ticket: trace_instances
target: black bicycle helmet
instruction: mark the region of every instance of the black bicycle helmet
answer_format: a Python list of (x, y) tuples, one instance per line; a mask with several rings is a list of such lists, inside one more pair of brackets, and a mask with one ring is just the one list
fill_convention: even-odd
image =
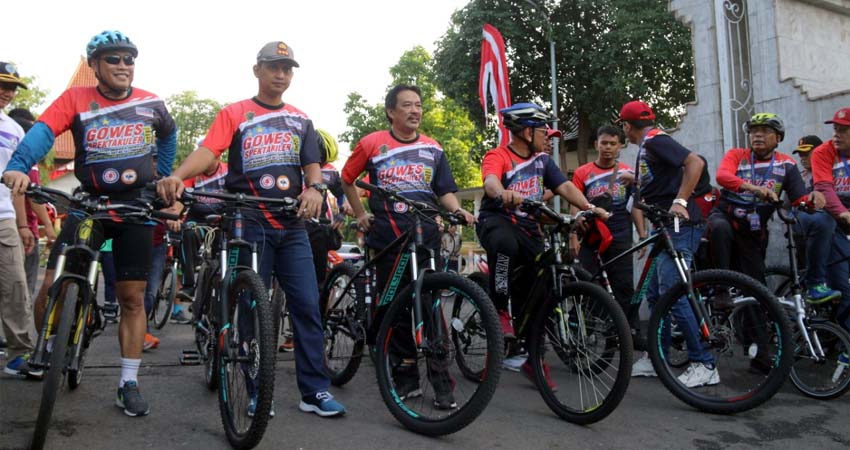
[(785, 129), (783, 121), (778, 115), (771, 113), (759, 113), (752, 116), (745, 124), (745, 130), (748, 134), (752, 128), (758, 126), (766, 126), (776, 131), (779, 135), (781, 142), (784, 138), (785, 134)]
[(103, 52), (113, 50), (122, 50), (129, 51), (135, 59), (138, 55), (138, 50), (135, 44), (125, 35), (119, 31), (104, 31), (92, 37), (86, 47), (86, 53), (89, 60), (95, 58)]
[(527, 128), (536, 128), (543, 127), (553, 120), (551, 114), (540, 106), (533, 103), (518, 103), (500, 110), (505, 127), (514, 132)]

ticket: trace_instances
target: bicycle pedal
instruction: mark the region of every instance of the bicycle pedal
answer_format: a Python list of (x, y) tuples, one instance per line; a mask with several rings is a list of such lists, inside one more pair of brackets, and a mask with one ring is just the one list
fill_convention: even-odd
[(180, 361), (181, 365), (201, 365), (202, 361), (200, 353), (196, 350), (183, 350), (183, 351), (180, 357)]

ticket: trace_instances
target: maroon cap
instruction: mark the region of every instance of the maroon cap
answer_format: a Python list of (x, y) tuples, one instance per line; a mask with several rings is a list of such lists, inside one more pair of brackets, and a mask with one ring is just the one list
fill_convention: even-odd
[(562, 137), (562, 132), (557, 129), (548, 128), (547, 131), (546, 137), (550, 139), (555, 137), (560, 138)]
[(650, 107), (646, 103), (636, 100), (625, 104), (620, 111), (618, 121), (630, 121), (651, 120), (655, 120), (656, 116)]
[(850, 126), (850, 108), (842, 108), (837, 111), (834, 116), (832, 120), (824, 122), (826, 124), (837, 124), (841, 125)]

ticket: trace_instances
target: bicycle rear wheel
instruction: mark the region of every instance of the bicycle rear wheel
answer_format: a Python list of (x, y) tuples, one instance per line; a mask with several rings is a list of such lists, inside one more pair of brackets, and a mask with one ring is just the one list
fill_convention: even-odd
[(564, 420), (579, 424), (588, 424), (600, 421), (614, 411), (624, 397), (630, 380), (633, 354), (630, 329), (626, 317), (617, 303), (606, 291), (597, 285), (579, 281), (564, 285), (563, 296), (550, 296), (539, 311), (531, 331), (529, 359), (537, 387), (549, 408)]
[(328, 274), (320, 301), (324, 332), (324, 353), (325, 365), (332, 384), (336, 386), (342, 386), (351, 380), (358, 370), (362, 358), (365, 339), (362, 316), (365, 312), (365, 305), (359, 305), (362, 300), (358, 300), (354, 283), (350, 283), (356, 274), (356, 268), (351, 264), (347, 262), (336, 266)]
[[(478, 417), (492, 398), (498, 382), (502, 357), (503, 338), (495, 309), (487, 296), (477, 285), (465, 278), (451, 273), (426, 274), (422, 284), (422, 323), (413, 328), (414, 285), (409, 285), (402, 290), (390, 305), (381, 323), (377, 339), (376, 369), (379, 388), (383, 400), (395, 418), (412, 431), (429, 436), (447, 435), (462, 429)], [(476, 353), (466, 353), (463, 360), (481, 374), (474, 381), (464, 376), (464, 370), (457, 366), (457, 353), (467, 351), (457, 347), (449, 328), (461, 335), (466, 335), (466, 325), (474, 326), (450, 315), (457, 302), (462, 302), (465, 309), (475, 310), (475, 339), (482, 343), (482, 347), (475, 346)], [(421, 333), (423, 346), (416, 348), (414, 332)]]
[[(692, 274), (694, 293), (707, 312), (705, 327), (710, 331), (710, 339), (702, 339), (692, 316), (692, 310), (686, 302), (687, 286), (681, 283), (673, 287), (659, 299), (651, 315), (649, 325), (649, 354), (659, 378), (674, 395), (689, 405), (707, 412), (727, 414), (741, 412), (755, 407), (767, 401), (778, 391), (790, 372), (793, 361), (793, 349), (791, 328), (784, 311), (766, 287), (744, 274), (725, 270), (705, 270)], [(684, 372), (671, 364), (668, 354), (671, 324), (675, 323), (689, 341), (688, 347), (690, 364)], [(712, 359), (717, 371), (710, 370)], [(693, 329), (691, 336), (687, 329)]]
[(813, 398), (825, 400), (837, 398), (850, 390), (850, 333), (834, 323), (823, 321), (813, 321), (808, 324), (808, 332), (818, 358), (811, 353), (801, 334), (797, 332), (795, 361), (790, 376), (795, 387), (805, 395)]
[[(57, 393), (70, 357), (69, 350), (70, 350), (69, 341), (74, 320), (79, 287), (76, 283), (69, 283), (64, 289), (63, 302), (57, 302), (55, 298), (51, 299), (54, 308), (62, 306), (61, 317), (52, 342), (52, 348), (49, 359), (49, 366), (46, 371), (43, 383), (42, 395), (35, 427), (31, 449), (38, 450), (43, 448), (48, 430)], [(58, 318), (53, 316), (52, 321)]]
[(214, 391), (218, 388), (219, 376), (219, 359), (216, 355), (216, 334), (215, 313), (213, 307), (213, 300), (217, 293), (215, 287), (218, 282), (216, 278), (217, 271), (212, 271), (208, 265), (203, 263), (199, 272), (193, 311), (193, 323), (196, 347), (199, 355), (204, 364), (204, 378), (205, 384), (209, 390)]
[[(252, 449), (261, 441), (270, 416), (274, 391), (275, 345), (274, 325), (268, 292), (259, 276), (255, 272), (246, 270), (238, 273), (229, 290), (229, 322), (222, 327), (219, 341), (224, 345), (216, 349), (222, 370), (220, 370), (219, 403), (222, 422), (229, 442), (236, 450)], [(253, 414), (249, 414), (249, 404), (253, 400), (256, 404)]]
[(161, 281), (156, 293), (153, 307), (151, 311), (151, 318), (156, 329), (162, 329), (168, 321), (171, 315), (176, 294), (177, 275), (175, 267), (172, 264), (164, 268)]

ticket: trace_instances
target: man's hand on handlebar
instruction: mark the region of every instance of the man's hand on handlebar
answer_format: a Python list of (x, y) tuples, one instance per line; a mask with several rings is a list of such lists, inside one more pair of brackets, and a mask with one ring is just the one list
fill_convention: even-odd
[(669, 211), (670, 213), (678, 216), (686, 220), (690, 219), (689, 218), (689, 214), (686, 208), (678, 203), (671, 204)]
[(181, 179), (172, 175), (159, 180), (156, 187), (158, 195), (164, 200), (167, 205), (171, 205), (181, 197), (185, 187)]
[(463, 218), (469, 226), (477, 222), (475, 216), (470, 213), (462, 208), (460, 208), (454, 213), (457, 215)]
[(814, 191), (809, 194), (807, 202), (814, 210), (819, 210), (823, 209), (826, 203), (825, 197), (823, 193), (818, 191)]
[(515, 191), (505, 189), (501, 192), (500, 197), (503, 205), (516, 207), (520, 205), (523, 201), (523, 197), (519, 193)]
[(21, 195), (25, 194), (30, 182), (29, 176), (26, 174), (18, 171), (10, 170), (3, 173), (3, 183), (9, 188), (13, 195)]
[(364, 212), (363, 214), (357, 217), (357, 225), (360, 230), (365, 233), (368, 233), (374, 218), (371, 214)]

